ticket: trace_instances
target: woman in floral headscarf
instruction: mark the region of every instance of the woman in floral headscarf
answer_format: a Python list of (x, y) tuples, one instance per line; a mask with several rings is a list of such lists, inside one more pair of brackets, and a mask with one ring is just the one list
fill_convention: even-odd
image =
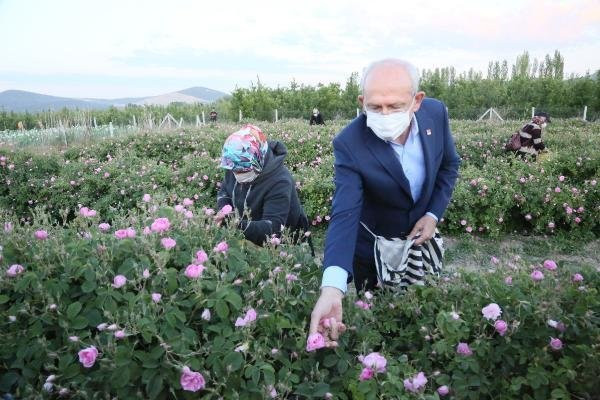
[[(221, 184), (217, 199), (217, 206), (219, 210), (228, 205), (232, 207), (236, 214), (240, 219), (239, 228), (243, 230), (245, 238), (259, 245), (274, 236), (279, 236), (283, 227), (290, 229), (297, 237), (309, 227), (308, 220), (300, 203), (293, 178), (283, 163), (288, 151), (282, 142), (268, 140), (259, 127), (248, 124), (227, 138), (222, 150), (221, 167), (226, 170), (225, 177)], [(224, 217), (220, 212), (216, 218), (220, 220)]]

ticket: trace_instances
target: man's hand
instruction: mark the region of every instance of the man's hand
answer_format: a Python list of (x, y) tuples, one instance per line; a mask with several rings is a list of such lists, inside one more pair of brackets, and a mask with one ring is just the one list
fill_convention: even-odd
[(424, 215), (423, 217), (418, 220), (408, 237), (410, 239), (414, 238), (415, 236), (419, 235), (415, 242), (416, 245), (419, 245), (426, 241), (430, 239), (434, 236), (437, 223), (434, 218), (428, 215)]
[(342, 321), (343, 313), (342, 306), (343, 292), (337, 288), (331, 287), (323, 287), (319, 298), (317, 301), (311, 314), (311, 318), (309, 336), (316, 333), (321, 333), (325, 339), (326, 347), (335, 347), (338, 345), (337, 340), (340, 334), (344, 332), (346, 328)]

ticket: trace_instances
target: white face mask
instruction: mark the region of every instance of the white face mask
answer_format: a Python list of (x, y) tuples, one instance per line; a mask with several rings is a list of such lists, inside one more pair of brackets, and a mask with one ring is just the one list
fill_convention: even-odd
[(258, 173), (253, 170), (248, 172), (240, 173), (234, 173), (234, 176), (238, 183), (246, 183), (254, 181), (258, 175)]
[[(374, 133), (381, 139), (385, 141), (390, 141), (396, 139), (410, 124), (411, 119), (410, 116), (410, 111), (396, 112), (386, 115), (365, 109), (367, 117), (366, 125), (373, 130)], [(414, 102), (414, 97), (413, 100), (408, 108), (409, 111), (412, 107)]]

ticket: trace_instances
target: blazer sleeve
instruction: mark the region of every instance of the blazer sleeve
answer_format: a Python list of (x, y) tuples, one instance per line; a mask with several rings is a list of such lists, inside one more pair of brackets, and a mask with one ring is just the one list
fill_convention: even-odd
[(428, 208), (428, 211), (436, 215), (439, 221), (443, 216), (445, 211), (450, 201), (458, 175), (458, 171), (460, 164), (460, 159), (457, 153), (454, 141), (450, 130), (448, 116), (444, 103), (442, 105), (442, 110), (444, 122), (442, 161), (435, 180), (434, 188)]
[(323, 267), (338, 266), (348, 271), (349, 281), (353, 275), (353, 262), (363, 201), (363, 184), (358, 165), (349, 148), (337, 137), (333, 142), (335, 162), (334, 163), (335, 187), (330, 224), (326, 237)]
[(241, 220), (240, 227), (243, 231), (245, 238), (260, 246), (271, 234), (279, 234), (281, 231), (281, 226), (285, 224), (290, 211), (291, 199), (291, 192), (295, 189), (291, 181), (283, 180), (274, 184), (264, 199), (263, 204), (262, 220)]

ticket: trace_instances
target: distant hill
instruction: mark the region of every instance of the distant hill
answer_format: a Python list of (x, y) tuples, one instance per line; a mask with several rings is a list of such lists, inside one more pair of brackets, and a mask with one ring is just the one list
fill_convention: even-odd
[(123, 107), (129, 104), (144, 105), (167, 105), (174, 102), (181, 102), (189, 104), (198, 103), (211, 103), (229, 95), (226, 93), (203, 87), (192, 87), (177, 92), (167, 93), (154, 96), (111, 99), (105, 99), (83, 98), (83, 99), (60, 97), (18, 90), (8, 90), (0, 93), (0, 110), (20, 112), (37, 112), (51, 110), (58, 110), (63, 108), (78, 109), (105, 109), (112, 106), (119, 107)]

